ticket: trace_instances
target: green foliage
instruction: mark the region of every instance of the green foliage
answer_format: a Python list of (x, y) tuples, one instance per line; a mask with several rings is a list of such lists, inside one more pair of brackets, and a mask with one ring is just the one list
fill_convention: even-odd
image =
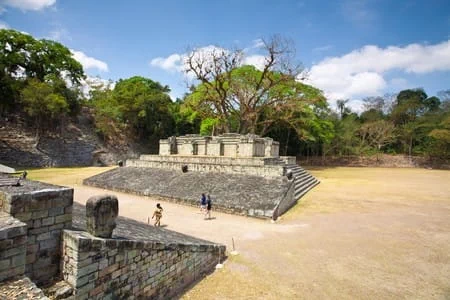
[[(23, 107), (28, 115), (38, 118), (50, 114), (51, 121), (57, 118), (56, 113), (64, 115), (68, 112), (75, 116), (78, 112), (80, 107), (79, 101), (80, 95), (77, 86), (85, 76), (81, 64), (73, 58), (69, 49), (57, 42), (43, 39), (38, 40), (29, 35), (14, 30), (0, 29), (0, 99), (0, 113), (5, 113), (9, 111), (21, 111)], [(36, 90), (38, 93), (35, 100), (29, 90)], [(66, 80), (70, 81), (73, 87), (69, 88), (66, 84)], [(38, 126), (42, 126), (43, 122), (39, 122)], [(38, 106), (42, 104), (42, 109)]]
[(95, 110), (97, 128), (103, 136), (110, 137), (115, 131), (114, 126), (110, 126), (112, 121), (118, 127), (124, 129), (128, 128), (132, 129), (137, 138), (143, 139), (148, 142), (153, 144), (157, 144), (159, 139), (173, 134), (176, 126), (172, 113), (179, 112), (178, 108), (174, 109), (173, 104), (168, 94), (169, 88), (147, 78), (136, 76), (126, 79), (122, 79), (118, 81), (113, 90), (107, 88), (101, 87), (96, 88), (91, 91), (91, 103)]
[(40, 129), (44, 124), (48, 124), (64, 116), (69, 111), (68, 104), (63, 96), (57, 93), (52, 85), (45, 82), (41, 82), (36, 79), (30, 79), (26, 87), (21, 92), (21, 97), (25, 112), (31, 117), (35, 119)]
[(307, 119), (314, 118), (314, 107), (327, 106), (326, 101), (320, 90), (308, 85), (298, 82), (293, 78), (279, 72), (261, 71), (252, 66), (246, 65), (217, 76), (213, 82), (205, 82), (198, 85), (186, 100), (186, 105), (198, 112), (202, 119), (214, 119), (219, 132), (234, 130), (241, 133), (256, 133), (264, 136), (274, 124), (282, 122), (289, 124), (297, 133), (301, 139), (308, 139), (311, 135), (308, 129), (313, 124), (309, 124)]
[(215, 127), (219, 124), (219, 120), (218, 119), (210, 118), (205, 118), (207, 119), (203, 119), (200, 126), (200, 134), (205, 136), (209, 136), (213, 135)]
[(36, 78), (43, 82), (47, 75), (55, 75), (59, 77), (66, 76), (74, 83), (79, 83), (82, 78), (84, 78), (84, 73), (81, 64), (73, 58), (69, 49), (57, 42), (43, 39), (38, 41), (31, 36), (14, 30), (1, 29), (0, 32), (0, 64), (3, 75), (14, 76), (19, 76), (18, 72), (23, 72), (29, 78)]

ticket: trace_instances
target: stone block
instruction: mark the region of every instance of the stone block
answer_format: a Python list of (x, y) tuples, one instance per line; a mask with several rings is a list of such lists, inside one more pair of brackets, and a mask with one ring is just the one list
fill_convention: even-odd
[(8, 239), (9, 239), (13, 238), (17, 236), (21, 236), (26, 234), (26, 228), (25, 226), (22, 226), (18, 227), (14, 227), (9, 229), (7, 235)]
[(119, 211), (118, 202), (117, 198), (113, 195), (103, 195), (101, 196), (96, 196), (89, 198), (86, 204), (86, 220), (87, 228), (88, 232), (95, 236), (106, 238), (110, 238), (114, 229), (116, 226), (116, 219)]
[(25, 272), (25, 265), (24, 265), (17, 267), (13, 268), (9, 268), (8, 270), (1, 271), (0, 274), (0, 282), (13, 277), (24, 274)]
[(41, 194), (41, 195), (33, 197), (28, 203), (28, 206), (31, 211), (35, 211), (48, 210), (51, 206), (51, 200), (47, 199), (45, 194)]
[(28, 231), (28, 235), (35, 235), (40, 234), (46, 232), (48, 232), (48, 226), (45, 226), (43, 227), (31, 229)]
[(64, 208), (64, 213), (67, 214), (71, 214), (73, 210), (73, 206), (68, 206)]
[(32, 227), (35, 228), (40, 228), (42, 224), (42, 219), (37, 219), (33, 221)]
[(63, 214), (65, 215), (60, 215), (55, 217), (55, 224), (63, 223), (69, 221), (73, 220), (72, 219), (72, 215), (70, 214)]
[(46, 218), (48, 215), (48, 210), (40, 210), (38, 211), (33, 211), (32, 214), (32, 219)]
[(61, 224), (57, 224), (55, 225), (49, 226), (49, 231), (59, 230), (64, 228), (64, 224), (60, 223)]
[(42, 233), (38, 235), (37, 234), (36, 240), (39, 241), (50, 239), (53, 237), (51, 233), (52, 232), (47, 232), (43, 233)]
[(74, 284), (77, 288), (83, 286), (89, 282), (91, 282), (95, 281), (98, 277), (98, 272), (94, 272), (82, 277), (77, 278), (75, 283)]
[(2, 239), (4, 240), (0, 240), (0, 249), (2, 252), (5, 248), (6, 249), (10, 248), (13, 244), (13, 240), (11, 239)]
[(13, 216), (23, 222), (29, 221), (31, 219), (32, 215), (32, 213), (30, 212), (25, 212), (21, 213), (18, 213)]
[(49, 239), (39, 242), (40, 251), (41, 250), (49, 249), (57, 247), (58, 244), (56, 239)]
[(57, 198), (58, 199), (53, 199), (52, 206), (53, 207), (63, 207), (72, 206), (73, 204), (73, 189), (69, 189), (71, 190), (64, 191), (64, 193), (62, 193), (61, 197)]
[(16, 267), (21, 266), (26, 264), (26, 252), (22, 253), (12, 257), (11, 260), (11, 262), (12, 266)]
[(16, 247), (21, 245), (25, 245), (27, 242), (28, 237), (25, 235), (21, 236), (17, 236), (12, 239), (13, 243), (14, 246)]
[(7, 269), (9, 269), (11, 265), (11, 261), (9, 258), (7, 259), (0, 260), (0, 271)]
[(65, 213), (65, 208), (63, 207), (53, 207), (49, 209), (49, 214), (47, 215), (52, 216), (56, 216), (61, 215)]
[(25, 247), (16, 247), (18, 248), (13, 248), (0, 252), (0, 258), (8, 258), (16, 255), (23, 254), (27, 251), (26, 250)]
[(91, 264), (86, 266), (82, 268), (77, 269), (77, 277), (79, 278), (87, 275), (94, 272), (98, 271), (98, 268), (99, 264), (97, 263), (93, 263)]
[(54, 217), (46, 217), (48, 218), (43, 218), (42, 221), (42, 226), (49, 226), (54, 224)]

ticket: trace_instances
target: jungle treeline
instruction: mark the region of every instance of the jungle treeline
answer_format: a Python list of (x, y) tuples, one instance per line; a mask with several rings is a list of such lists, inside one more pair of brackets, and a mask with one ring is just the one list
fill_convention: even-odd
[(70, 50), (58, 42), (33, 37), (17, 31), (2, 29), (0, 33), (0, 116), (5, 119), (23, 118), (28, 126), (40, 134), (58, 130), (85, 109), (92, 113), (94, 126), (99, 136), (106, 140), (114, 140), (120, 132), (139, 142), (150, 146), (156, 152), (159, 139), (175, 135), (193, 134), (212, 135), (230, 132), (268, 136), (280, 142), (280, 154), (302, 156), (332, 156), (371, 155), (381, 153), (434, 157), (450, 159), (450, 90), (444, 90), (431, 98), (422, 88), (402, 90), (397, 93), (362, 99), (362, 106), (356, 111), (347, 99), (338, 100), (332, 108), (321, 90), (305, 83), (306, 76), (301, 67), (292, 58), (292, 50), (288, 41), (276, 35), (264, 41), (265, 60), (259, 67), (244, 64), (244, 52), (240, 50), (230, 51), (218, 48), (205, 55), (194, 48), (185, 56), (184, 71), (194, 79), (190, 85), (188, 93), (174, 101), (168, 96), (171, 88), (149, 78), (135, 76), (108, 83), (89, 83), (81, 64), (74, 59)]

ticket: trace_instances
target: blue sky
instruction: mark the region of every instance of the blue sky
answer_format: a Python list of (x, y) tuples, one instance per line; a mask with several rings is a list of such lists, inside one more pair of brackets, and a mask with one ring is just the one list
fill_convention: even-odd
[(252, 48), (248, 55), (256, 55), (258, 40), (276, 34), (292, 39), (297, 51), (297, 57), (309, 72), (308, 82), (322, 89), (332, 102), (339, 98), (351, 99), (355, 108), (363, 97), (398, 91), (405, 88), (423, 87), (430, 96), (450, 87), (450, 0), (409, 1), (391, 0), (296, 1), (212, 0), (121, 1), (59, 0), (0, 0), (0, 28), (11, 28), (26, 32), (38, 38), (46, 37), (60, 41), (76, 53), (75, 57), (81, 61), (88, 75), (115, 80), (136, 75), (142, 75), (170, 86), (172, 97), (181, 96), (186, 91), (186, 79), (180, 71), (180, 59), (189, 47), (206, 47), (212, 45), (228, 48)]

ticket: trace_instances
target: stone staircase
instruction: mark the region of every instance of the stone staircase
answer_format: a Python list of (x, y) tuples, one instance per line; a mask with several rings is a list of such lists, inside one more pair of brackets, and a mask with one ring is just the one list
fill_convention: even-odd
[(286, 172), (292, 172), (294, 179), (294, 198), (297, 200), (304, 195), (315, 186), (321, 182), (301, 167), (297, 165), (291, 164), (286, 164)]

